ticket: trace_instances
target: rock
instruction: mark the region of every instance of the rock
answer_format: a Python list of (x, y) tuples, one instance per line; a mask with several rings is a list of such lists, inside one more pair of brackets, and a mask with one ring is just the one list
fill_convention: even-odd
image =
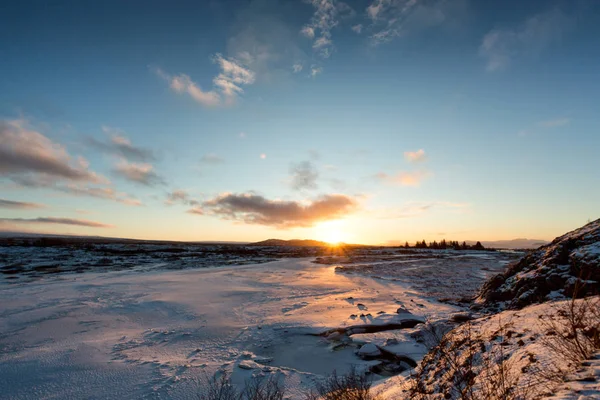
[(327, 336), (326, 339), (332, 341), (338, 341), (342, 339), (344, 335), (343, 333), (336, 331), (334, 331), (334, 332)]
[(399, 307), (396, 311), (397, 314), (411, 314), (411, 312), (407, 310), (407, 309), (403, 307)]
[(259, 367), (255, 362), (248, 360), (242, 360), (238, 365), (239, 368), (247, 370), (251, 370)]
[(273, 360), (272, 358), (268, 357), (258, 357), (258, 356), (254, 358), (253, 361), (260, 364), (268, 364), (272, 362)]
[(364, 358), (371, 358), (376, 357), (381, 355), (381, 351), (380, 350), (375, 344), (371, 343), (368, 343), (364, 345), (358, 350), (358, 353), (359, 357)]
[(451, 316), (450, 321), (457, 323), (462, 323), (473, 320), (474, 318), (472, 314), (468, 313), (456, 313)]

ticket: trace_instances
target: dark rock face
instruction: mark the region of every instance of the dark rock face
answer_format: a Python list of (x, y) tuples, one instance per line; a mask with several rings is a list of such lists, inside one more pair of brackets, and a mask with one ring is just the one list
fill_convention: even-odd
[(551, 243), (531, 252), (516, 263), (508, 267), (506, 271), (489, 279), (483, 286), (479, 295), (478, 302), (489, 308), (506, 308), (519, 309), (534, 303), (540, 303), (548, 300), (569, 298), (573, 296), (580, 297), (587, 295), (600, 293), (600, 218), (578, 229), (557, 238)]

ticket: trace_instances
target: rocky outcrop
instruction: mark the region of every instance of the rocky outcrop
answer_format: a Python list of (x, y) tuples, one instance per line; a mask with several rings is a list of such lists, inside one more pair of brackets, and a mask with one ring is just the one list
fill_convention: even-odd
[(480, 292), (477, 302), (487, 308), (505, 308), (518, 309), (534, 303), (540, 303), (548, 301), (600, 293), (600, 218), (578, 229), (557, 238), (549, 244), (532, 251), (518, 262), (508, 267), (504, 273), (494, 276), (484, 284)]

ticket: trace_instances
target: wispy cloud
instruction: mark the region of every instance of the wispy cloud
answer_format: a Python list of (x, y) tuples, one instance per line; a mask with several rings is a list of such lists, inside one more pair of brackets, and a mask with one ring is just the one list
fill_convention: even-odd
[(65, 147), (53, 141), (44, 135), (29, 127), (28, 123), (23, 120), (0, 120), (0, 175), (7, 176), (13, 180), (21, 178), (42, 178), (48, 180), (66, 180), (83, 182), (108, 183), (107, 179), (90, 170), (88, 161), (82, 157), (74, 158), (68, 154)]
[(227, 53), (242, 63), (245, 69), (251, 70), (255, 77), (255, 84), (260, 83), (268, 85), (283, 83), (285, 84), (293, 73), (298, 73), (299, 64), (303, 66), (307, 57), (305, 52), (299, 47), (298, 33), (284, 16), (289, 10), (289, 5), (284, 2), (259, 0), (246, 2), (241, 6), (235, 8), (235, 22), (230, 26), (229, 30), (233, 35), (227, 39)]
[(431, 173), (426, 171), (420, 170), (415, 171), (401, 171), (391, 175), (381, 172), (377, 174), (377, 178), (387, 183), (405, 186), (418, 186), (427, 178), (431, 176)]
[(167, 198), (164, 204), (171, 205), (179, 203), (180, 204), (192, 206), (196, 206), (200, 204), (197, 200), (193, 199), (187, 191), (180, 189), (168, 193)]
[(353, 26), (351, 28), (355, 33), (360, 34), (362, 33), (363, 25), (361, 24), (357, 24)]
[(292, 189), (297, 190), (310, 190), (318, 188), (317, 181), (319, 175), (317, 170), (315, 166), (309, 161), (305, 161), (298, 163), (293, 163), (290, 167), (290, 171), (291, 185)]
[(404, 157), (408, 162), (413, 163), (417, 163), (425, 161), (427, 157), (424, 150), (420, 149), (416, 151), (410, 151), (404, 152)]
[(202, 208), (204, 213), (225, 219), (243, 222), (249, 224), (255, 224), (271, 226), (279, 228), (308, 227), (323, 221), (337, 219), (344, 217), (356, 210), (358, 206), (357, 200), (351, 197), (340, 194), (325, 195), (309, 202), (271, 200), (253, 193), (244, 193), (240, 194), (224, 194), (203, 203)]
[(315, 65), (313, 65), (312, 67), (311, 65), (310, 76), (310, 77), (315, 78), (315, 77), (323, 72), (323, 68)]
[(485, 35), (480, 46), (479, 52), (482, 57), (486, 59), (486, 70), (491, 71), (498, 71), (507, 68), (516, 58), (536, 56), (561, 41), (573, 24), (572, 19), (556, 7), (550, 10), (533, 16), (517, 27), (492, 30)]
[(399, 207), (391, 208), (381, 208), (374, 210), (369, 210), (365, 211), (369, 217), (384, 219), (397, 219), (414, 218), (435, 210), (440, 210), (448, 212), (463, 212), (471, 207), (469, 203), (460, 203), (444, 201), (431, 201), (429, 202), (408, 202)]
[(309, 23), (302, 28), (300, 33), (309, 39), (313, 40), (313, 50), (317, 52), (321, 57), (326, 58), (330, 57), (334, 48), (331, 31), (339, 24), (339, 19), (348, 17), (354, 15), (354, 10), (344, 2), (340, 2), (333, 0), (307, 0), (314, 7), (315, 11)]
[(123, 157), (137, 161), (151, 161), (156, 159), (156, 158), (151, 150), (133, 145), (129, 138), (125, 136), (124, 132), (116, 128), (112, 128), (107, 126), (103, 126), (102, 129), (109, 137), (108, 141), (101, 140), (91, 137), (87, 139), (88, 144), (101, 151), (106, 153)]
[(205, 165), (213, 165), (222, 164), (226, 161), (225, 160), (219, 156), (213, 153), (210, 153), (203, 155), (200, 160), (201, 163)]
[(114, 173), (130, 181), (142, 184), (148, 186), (153, 186), (158, 184), (162, 184), (165, 182), (154, 170), (153, 166), (148, 163), (133, 163), (123, 159), (118, 162), (114, 168)]
[(294, 73), (298, 73), (302, 71), (303, 69), (303, 65), (299, 63), (297, 63), (292, 65), (292, 70)]
[(8, 200), (4, 199), (0, 199), (0, 208), (17, 209), (34, 209), (45, 208), (45, 206), (41, 204), (37, 203), (25, 202)]
[(465, 8), (464, 1), (460, 0), (449, 1), (441, 0), (422, 1), (414, 0), (374, 0), (365, 10), (367, 16), (371, 21), (370, 31), (372, 31), (370, 38), (373, 45), (378, 45), (390, 41), (395, 38), (407, 35), (408, 33), (415, 32), (452, 22), (459, 18)]
[(186, 211), (186, 213), (192, 214), (195, 215), (204, 215), (204, 212), (201, 207), (197, 206)]
[(64, 186), (56, 186), (54, 189), (61, 192), (76, 196), (83, 196), (115, 201), (128, 205), (137, 206), (141, 206), (142, 202), (138, 199), (132, 197), (124, 193), (119, 192), (110, 187), (97, 187), (73, 184), (69, 184)]
[(0, 218), (0, 222), (16, 224), (53, 224), (70, 225), (87, 227), (100, 228), (111, 228), (115, 226), (111, 225), (93, 221), (78, 219), (65, 218), (55, 217), (39, 217), (37, 218)]
[(49, 179), (44, 176), (21, 176), (17, 177), (13, 177), (13, 181), (20, 186), (35, 189), (49, 189), (75, 196), (83, 196), (115, 201), (128, 205), (133, 205), (137, 206), (142, 205), (141, 201), (130, 196), (125, 193), (118, 192), (113, 188), (109, 186), (92, 186), (87, 183), (73, 182), (58, 182), (54, 179)]
[(155, 73), (169, 83), (170, 88), (177, 93), (182, 94), (187, 94), (197, 102), (205, 106), (210, 107), (232, 104), (240, 94), (244, 92), (242, 85), (252, 85), (255, 81), (255, 76), (254, 72), (247, 68), (240, 60), (233, 58), (226, 58), (218, 53), (211, 60), (220, 67), (220, 73), (212, 79), (213, 87), (209, 90), (204, 90), (186, 74), (172, 75), (159, 68), (154, 68)]
[(538, 126), (546, 128), (552, 128), (564, 126), (568, 125), (570, 123), (570, 119), (568, 118), (560, 118), (556, 119), (541, 121), (538, 124)]

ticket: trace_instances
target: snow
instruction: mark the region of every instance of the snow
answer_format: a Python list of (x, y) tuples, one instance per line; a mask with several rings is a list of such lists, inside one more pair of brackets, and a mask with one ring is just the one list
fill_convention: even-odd
[[(349, 257), (305, 258), (279, 259), (281, 254), (253, 252), (246, 258), (240, 253), (221, 253), (218, 247), (205, 251), (205, 259), (197, 248), (167, 252), (160, 247), (145, 247), (141, 255), (134, 252), (141, 247), (110, 245), (91, 251), (11, 247), (0, 259), (4, 279), (0, 278), (0, 397), (8, 399), (51, 398), (71, 399), (90, 398), (198, 398), (205, 377), (228, 370), (235, 385), (242, 387), (246, 379), (258, 375), (271, 375), (285, 383), (289, 400), (304, 399), (317, 380), (335, 371), (342, 375), (354, 365), (361, 371), (375, 371), (376, 388), (388, 398), (398, 397), (406, 376), (396, 374), (414, 366), (429, 350), (423, 338), (430, 325), (449, 330), (468, 319), (485, 332), (493, 321), (472, 313), (460, 298), (472, 298), (484, 279), (502, 270), (518, 254), (498, 252), (421, 251), (410, 254), (373, 250)], [(523, 324), (522, 330), (530, 329), (534, 319), (512, 316)], [(386, 365), (380, 357), (397, 358)]]
[[(0, 284), (0, 383), (3, 398), (136, 398), (145, 397), (196, 398), (201, 388), (201, 378), (221, 370), (230, 370), (234, 384), (242, 385), (252, 374), (275, 374), (285, 381), (292, 399), (301, 398), (317, 379), (332, 372), (344, 373), (353, 364), (365, 369), (379, 362), (363, 360), (355, 353), (368, 335), (398, 339), (399, 343), (415, 343), (408, 334), (398, 330), (368, 334), (354, 342), (353, 332), (347, 344), (315, 335), (330, 329), (342, 329), (358, 326), (383, 326), (412, 319), (438, 319), (457, 311), (457, 307), (422, 296), (406, 284), (379, 280), (357, 274), (350, 275), (337, 273), (334, 266), (315, 264), (307, 258), (231, 267), (191, 269), (177, 271), (160, 269), (74, 274), (48, 274), (28, 280), (10, 280)], [(409, 313), (396, 314), (399, 304)]]
[[(507, 370), (505, 378), (515, 387), (527, 387), (533, 383), (528, 398), (569, 399), (600, 399), (600, 352), (593, 359), (586, 361), (578, 371), (567, 378), (567, 382), (562, 386), (555, 382), (540, 381), (536, 375), (538, 369), (545, 370), (554, 363), (565, 364), (560, 355), (553, 354), (542, 342), (548, 328), (539, 320), (556, 314), (556, 310), (564, 306), (566, 302), (562, 301), (530, 306), (518, 311), (504, 311), (494, 315), (479, 318), (457, 328), (448, 334), (455, 343), (459, 343), (467, 331), (476, 344), (476, 339), (482, 339), (486, 346), (484, 351), (479, 353), (479, 364), (474, 367), (479, 380), (483, 377), (481, 359), (489, 359), (495, 365), (502, 359)], [(384, 398), (405, 398), (410, 379), (408, 372), (378, 383), (374, 391)], [(443, 360), (430, 366), (429, 374), (434, 385), (439, 385), (431, 399), (444, 398), (441, 389), (447, 378)]]

